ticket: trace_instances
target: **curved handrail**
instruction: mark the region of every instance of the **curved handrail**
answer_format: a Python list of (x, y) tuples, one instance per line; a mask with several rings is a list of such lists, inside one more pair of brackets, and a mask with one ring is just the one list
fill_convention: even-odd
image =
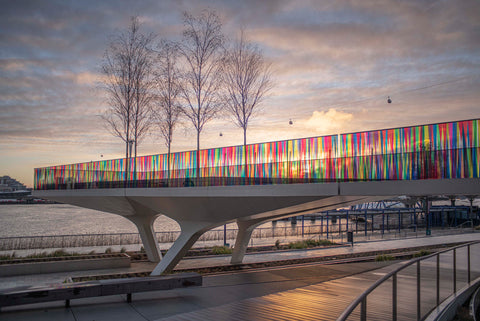
[(470, 314), (473, 318), (474, 321), (480, 321), (478, 318), (477, 320), (478, 309), (480, 309), (480, 288), (478, 288), (475, 292), (471, 299), (470, 306)]
[(474, 241), (464, 244), (460, 245), (444, 250), (435, 253), (411, 260), (402, 266), (388, 273), (384, 276), (378, 280), (366, 290), (351, 303), (343, 312), (337, 319), (337, 321), (345, 321), (356, 308), (360, 304), (366, 303), (366, 297), (381, 284), (392, 277), (396, 278), (397, 273), (412, 265), (417, 264), (421, 261), (437, 256), (437, 258), (440, 254), (456, 250), (456, 249), (480, 243), (480, 241)]
[(473, 220), (468, 220), (470, 221), (466, 221), (454, 227), (457, 228), (463, 228), (463, 226), (469, 224), (472, 228), (473, 226)]

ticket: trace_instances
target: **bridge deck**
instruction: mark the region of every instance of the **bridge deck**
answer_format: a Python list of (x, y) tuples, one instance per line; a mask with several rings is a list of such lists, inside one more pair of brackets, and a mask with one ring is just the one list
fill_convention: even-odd
[[(334, 280), (259, 297), (247, 299), (227, 304), (173, 316), (162, 320), (303, 320), (336, 320), (339, 316), (353, 300), (378, 279), (402, 263), (398, 263), (384, 268)], [(416, 277), (414, 267), (399, 274), (398, 298), (399, 302), (397, 313), (397, 320), (416, 320)], [(391, 301), (392, 291), (391, 284), (388, 282), (374, 291), (367, 303), (367, 320), (392, 320), (391, 307)], [(426, 263), (422, 270), (421, 311), (424, 316), (435, 306), (435, 265)], [(452, 282), (451, 271), (448, 267), (443, 267), (440, 272), (442, 276), (441, 289), (441, 300), (445, 299), (451, 291)], [(351, 320), (358, 320), (360, 312), (358, 307), (351, 316)], [(463, 271), (456, 276), (466, 280), (466, 273)], [(466, 282), (456, 285), (459, 290)], [(475, 275), (478, 276), (480, 272), (477, 267)]]

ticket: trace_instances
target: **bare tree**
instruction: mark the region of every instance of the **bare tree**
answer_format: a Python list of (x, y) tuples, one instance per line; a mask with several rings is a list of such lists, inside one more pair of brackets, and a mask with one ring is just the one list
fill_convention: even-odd
[(129, 152), (129, 145), (135, 143), (135, 157), (137, 152), (137, 147), (149, 127), (149, 80), (151, 72), (151, 64), (149, 46), (153, 39), (152, 35), (144, 35), (139, 30), (139, 22), (137, 17), (132, 17), (128, 30), (115, 37), (110, 43), (105, 53), (102, 65), (102, 70), (105, 77), (103, 82), (108, 98), (109, 107), (102, 116), (113, 135), (122, 139), (126, 146), (126, 152), (125, 172), (127, 178), (129, 171), (128, 159), (132, 156)]
[[(222, 106), (220, 100), (219, 93), (221, 85), (222, 50), (225, 39), (221, 31), (222, 24), (217, 14), (213, 11), (205, 11), (197, 17), (184, 12), (184, 22), (185, 28), (183, 33), (184, 39), (180, 48), (180, 52), (185, 60), (185, 69), (184, 74), (185, 86), (183, 86), (182, 95), (184, 102), (183, 112), (188, 119), (192, 122), (197, 134), (197, 156), (199, 155), (200, 145), (200, 136), (205, 124), (214, 118), (221, 109)], [(200, 178), (200, 168), (199, 157), (197, 157), (197, 178)]]
[(169, 42), (161, 42), (158, 57), (158, 67), (156, 71), (156, 82), (155, 119), (168, 151), (167, 157), (168, 167), (167, 179), (170, 179), (171, 159), (171, 146), (173, 138), (173, 132), (178, 122), (181, 111), (180, 101), (180, 95), (182, 91), (182, 86), (181, 75), (177, 64), (179, 53), (179, 49), (177, 44)]
[[(136, 163), (138, 146), (151, 128), (152, 123), (152, 112), (151, 103), (154, 96), (153, 89), (155, 84), (154, 80), (153, 59), (153, 52), (150, 47), (154, 38), (153, 34), (144, 35), (139, 33), (138, 41), (138, 45), (135, 57), (134, 74), (134, 97), (133, 120), (132, 124), (134, 145), (134, 180), (136, 180)], [(138, 18), (133, 18), (131, 28), (132, 33), (139, 30)]]
[(272, 87), (271, 64), (266, 61), (261, 50), (256, 45), (246, 40), (243, 29), (241, 31), (240, 36), (231, 49), (226, 52), (224, 60), (224, 79), (226, 110), (232, 117), (233, 122), (239, 127), (243, 129), (244, 154), (245, 166), (247, 166), (246, 143), (246, 136), (249, 120), (260, 111), (261, 103)]

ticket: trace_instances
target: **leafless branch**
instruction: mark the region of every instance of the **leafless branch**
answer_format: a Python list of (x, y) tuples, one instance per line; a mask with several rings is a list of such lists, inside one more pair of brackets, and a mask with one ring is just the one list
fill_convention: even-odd
[(170, 171), (170, 163), (171, 146), (173, 138), (173, 132), (178, 122), (181, 111), (180, 101), (180, 95), (182, 91), (182, 86), (181, 75), (178, 66), (179, 49), (178, 44), (163, 41), (160, 45), (157, 61), (157, 66), (155, 74), (155, 89), (156, 93), (155, 100), (154, 119), (159, 129), (168, 150), (168, 170)]
[[(102, 116), (109, 131), (114, 135), (122, 139), (126, 145), (126, 158), (129, 159), (129, 141), (135, 141), (135, 157), (137, 152), (137, 146), (148, 130), (150, 125), (150, 107), (152, 80), (151, 79), (152, 67), (151, 52), (148, 47), (153, 40), (153, 35), (143, 35), (139, 29), (139, 22), (137, 17), (132, 17), (130, 25), (127, 31), (120, 34), (111, 41), (105, 52), (102, 70), (105, 77), (103, 85), (108, 97), (109, 107)], [(128, 176), (128, 162), (125, 162), (125, 170)]]
[(238, 40), (226, 54), (224, 60), (224, 70), (225, 98), (227, 112), (233, 117), (234, 123), (244, 131), (244, 145), (246, 145), (246, 133), (250, 118), (259, 112), (261, 103), (272, 87), (271, 63), (266, 62), (260, 49), (245, 38), (243, 29)]

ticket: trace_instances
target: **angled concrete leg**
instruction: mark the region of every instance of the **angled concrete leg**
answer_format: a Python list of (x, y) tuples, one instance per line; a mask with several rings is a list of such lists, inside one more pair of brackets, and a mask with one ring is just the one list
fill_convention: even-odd
[(153, 227), (153, 224), (157, 216), (143, 216), (136, 215), (132, 216), (126, 216), (126, 218), (133, 222), (136, 226), (138, 230), (142, 240), (142, 242), (148, 258), (152, 262), (158, 262), (162, 259), (161, 254), (155, 234)]
[(262, 220), (250, 220), (248, 221), (237, 221), (238, 229), (238, 233), (236, 238), (235, 245), (233, 251), (231, 260), (231, 264), (241, 264), (245, 255), (253, 230), (264, 221)]
[(191, 247), (198, 239), (207, 229), (213, 225), (211, 223), (197, 222), (179, 222), (181, 229), (181, 234), (168, 251), (160, 262), (151, 273), (152, 276), (156, 276), (165, 273), (171, 272), (173, 269), (184, 256)]

